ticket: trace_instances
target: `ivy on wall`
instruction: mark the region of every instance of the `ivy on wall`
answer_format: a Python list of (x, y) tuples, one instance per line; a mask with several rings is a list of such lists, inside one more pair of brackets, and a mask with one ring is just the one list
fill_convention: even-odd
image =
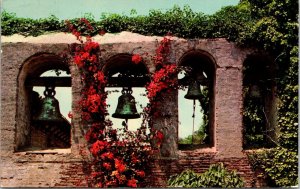
[(255, 154), (250, 156), (254, 165), (260, 162), (259, 167), (263, 169), (270, 185), (275, 186), (292, 186), (298, 184), (298, 176), (297, 172), (298, 162), (298, 101), (298, 17), (298, 2), (294, 0), (286, 0), (282, 1), (276, 0), (268, 0), (264, 1), (254, 0), (245, 0), (240, 3), (246, 5), (250, 11), (252, 17), (255, 21), (251, 28), (251, 30), (242, 41), (244, 43), (254, 45), (262, 48), (271, 54), (275, 57), (274, 66), (278, 67), (276, 83), (277, 87), (277, 95), (279, 100), (278, 107), (278, 127), (280, 131), (277, 147), (267, 151), (263, 151), (260, 155)]
[[(85, 19), (90, 23), (93, 29), (89, 30), (84, 26), (85, 22), (78, 22), (78, 19), (68, 20), (82, 35), (91, 35), (102, 34), (105, 32), (115, 33), (123, 31), (128, 31), (138, 33), (145, 35), (164, 35), (170, 31), (174, 36), (189, 38), (214, 38), (223, 37), (235, 42), (240, 45), (253, 47), (265, 50), (274, 57), (274, 64), (277, 68), (276, 77), (277, 95), (279, 100), (278, 107), (278, 126), (280, 131), (279, 136), (278, 146), (260, 157), (256, 157), (256, 161), (263, 161), (265, 166), (261, 166), (269, 179), (271, 179), (275, 186), (285, 186), (297, 184), (297, 170), (298, 138), (298, 1), (294, 0), (267, 0), (263, 1), (259, 0), (243, 0), (236, 6), (231, 6), (225, 7), (213, 15), (206, 15), (194, 12), (187, 6), (183, 8), (175, 7), (165, 12), (158, 10), (151, 10), (148, 15), (144, 16), (133, 15), (129, 16), (113, 14), (103, 15), (100, 20), (96, 20), (91, 16), (87, 15)], [(31, 35), (35, 36), (50, 32), (56, 32), (58, 31), (67, 32), (68, 28), (65, 23), (54, 16), (44, 19), (35, 20), (26, 18), (19, 18), (14, 14), (3, 11), (1, 15), (1, 21), (2, 35), (10, 35), (18, 33), (27, 36)], [(257, 106), (251, 102), (245, 105), (244, 114), (249, 115), (247, 118), (249, 122), (255, 124), (259, 118), (252, 116), (250, 109)], [(288, 171), (281, 171), (288, 167)]]

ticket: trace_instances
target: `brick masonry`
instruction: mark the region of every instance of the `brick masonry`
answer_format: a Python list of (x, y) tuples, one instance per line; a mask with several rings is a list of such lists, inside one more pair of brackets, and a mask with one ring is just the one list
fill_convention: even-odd
[[(52, 187), (64, 187), (87, 186), (86, 178), (88, 171), (85, 164), (90, 160), (79, 153), (85, 144), (84, 135), (84, 128), (79, 123), (80, 114), (76, 105), (80, 97), (81, 83), (77, 68), (71, 63), (66, 65), (59, 60), (60, 53), (67, 49), (69, 44), (76, 42), (67, 34), (56, 34), (41, 37), (15, 40), (6, 37), (2, 45), (1, 70), (1, 186)], [(249, 164), (247, 157), (242, 148), (242, 66), (247, 55), (253, 53), (253, 50), (237, 48), (235, 44), (223, 39), (199, 39), (189, 40), (174, 38), (172, 44), (172, 52), (169, 59), (179, 65), (181, 60), (188, 52), (195, 52), (208, 58), (215, 69), (215, 74), (213, 90), (214, 94), (214, 112), (211, 129), (212, 133), (213, 146), (189, 151), (181, 151), (177, 149), (178, 118), (177, 91), (170, 95), (163, 107), (167, 112), (156, 120), (155, 127), (160, 128), (166, 126), (171, 129), (164, 131), (166, 138), (162, 146), (160, 158), (153, 162), (150, 176), (147, 180), (146, 185), (150, 186), (165, 187), (167, 178), (171, 175), (178, 173), (187, 168), (200, 172), (206, 171), (211, 163), (224, 162), (225, 166), (232, 170), (236, 170), (245, 179), (247, 187), (260, 186)], [(42, 151), (38, 152), (20, 151), (21, 147), (26, 144), (30, 126), (27, 110), (29, 106), (23, 81), (29, 76), (40, 73), (53, 65), (59, 67), (68, 67), (71, 73), (72, 81), (73, 115), (71, 136), (71, 148), (68, 152), (64, 151)], [(99, 41), (101, 45), (101, 61), (105, 62), (111, 57), (123, 53), (131, 54), (133, 49), (137, 49), (135, 53), (147, 52), (154, 56), (160, 37), (149, 37), (122, 32), (116, 35), (109, 34), (106, 38), (96, 37), (94, 41)], [(154, 65), (150, 58), (144, 57), (147, 61), (147, 66), (150, 72), (154, 72)]]

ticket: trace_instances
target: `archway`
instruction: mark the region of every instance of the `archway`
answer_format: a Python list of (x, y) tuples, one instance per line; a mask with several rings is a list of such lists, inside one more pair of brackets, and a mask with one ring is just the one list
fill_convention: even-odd
[[(71, 87), (71, 77), (64, 77), (60, 78), (50, 77), (39, 77), (44, 73), (50, 70), (60, 70), (70, 75), (69, 65), (56, 55), (48, 53), (40, 53), (32, 56), (25, 60), (20, 71), (18, 76), (17, 107), (16, 127), (15, 138), (15, 150), (23, 150), (36, 148), (41, 149), (45, 149), (50, 147), (69, 148), (71, 141), (70, 137), (71, 133), (70, 128), (71, 127), (69, 122), (63, 118), (65, 127), (62, 128), (55, 124), (53, 127), (49, 127), (43, 124), (35, 122), (34, 117), (40, 110), (41, 106), (41, 99), (40, 94), (33, 90), (33, 86), (46, 86), (50, 79), (56, 87), (62, 86)], [(55, 142), (50, 138), (55, 138), (62, 143)]]
[[(178, 127), (179, 145), (179, 149), (186, 149), (202, 147), (210, 147), (214, 146), (214, 111), (214, 102), (215, 72), (216, 68), (214, 59), (210, 54), (204, 51), (200, 50), (195, 50), (187, 52), (183, 55), (179, 62), (179, 66), (182, 66), (188, 68), (184, 76), (179, 76), (179, 84), (185, 87), (185, 90), (179, 90), (178, 103), (178, 109), (179, 123)], [(198, 98), (194, 102), (187, 98), (188, 88), (191, 88), (194, 82), (196, 82), (200, 93)], [(190, 118), (185, 116), (190, 113)], [(188, 132), (188, 134), (183, 134), (184, 132)], [(188, 131), (184, 128), (190, 129)]]

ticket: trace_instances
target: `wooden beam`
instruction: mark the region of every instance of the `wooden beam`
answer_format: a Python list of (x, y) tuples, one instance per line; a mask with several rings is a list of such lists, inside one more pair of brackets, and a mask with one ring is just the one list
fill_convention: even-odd
[[(46, 86), (46, 84), (50, 83), (54, 83), (55, 87), (71, 87), (71, 77), (40, 77), (38, 78), (28, 78), (25, 83), (26, 86)], [(139, 87), (143, 87), (150, 81), (149, 78), (145, 77), (132, 78), (128, 78), (124, 79), (116, 77), (110, 77), (106, 86), (107, 87), (121, 87), (126, 86)]]
[(149, 78), (145, 77), (133, 78), (128, 78), (124, 79), (116, 77), (110, 77), (108, 80), (107, 86), (105, 87), (121, 87), (125, 86), (140, 87), (145, 87), (146, 83), (150, 81)]
[(71, 77), (40, 77), (36, 78), (28, 78), (25, 83), (26, 86), (45, 86), (49, 83), (54, 83), (55, 87), (71, 87)]

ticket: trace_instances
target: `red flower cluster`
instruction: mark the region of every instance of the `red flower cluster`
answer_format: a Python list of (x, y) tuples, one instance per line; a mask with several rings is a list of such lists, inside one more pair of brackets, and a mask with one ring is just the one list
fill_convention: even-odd
[[(145, 177), (145, 171), (154, 152), (154, 148), (148, 143), (148, 138), (141, 133), (119, 135), (112, 127), (112, 122), (106, 118), (107, 112), (106, 95), (103, 91), (106, 84), (106, 79), (104, 73), (99, 69), (104, 65), (101, 65), (99, 60), (100, 52), (100, 45), (89, 37), (83, 42), (80, 32), (69, 22), (69, 26), (70, 30), (77, 38), (81, 43), (81, 45), (73, 45), (73, 61), (79, 68), (84, 86), (80, 103), (82, 110), (82, 117), (83, 121), (89, 128), (85, 137), (89, 144), (89, 149), (94, 158), (92, 176), (94, 186), (103, 187), (137, 187)], [(177, 78), (177, 70), (175, 65), (165, 65), (171, 46), (171, 38), (168, 36), (164, 37), (156, 51), (156, 55), (154, 58), (155, 65), (160, 68), (154, 74), (151, 81), (147, 87), (149, 100), (151, 104), (145, 109), (146, 113), (153, 111), (153, 106), (157, 106), (156, 96), (172, 87), (176, 86)], [(160, 147), (164, 137), (161, 131), (153, 132), (153, 138)], [(137, 64), (143, 61), (141, 54), (132, 54), (132, 63)], [(80, 19), (79, 23), (84, 24), (89, 30), (93, 29), (90, 23), (85, 19)]]
[(127, 185), (128, 187), (132, 187), (136, 188), (137, 186), (137, 180), (135, 179), (130, 179), (129, 181), (128, 179)]
[(101, 94), (88, 94), (86, 100), (83, 100), (82, 104), (89, 113), (97, 113), (101, 112), (101, 113), (106, 111), (105, 109), (106, 103), (103, 99)]
[(92, 94), (94, 95), (89, 95), (87, 101), (88, 104), (87, 105), (89, 112), (95, 113), (99, 111), (99, 107), (101, 104), (101, 96), (98, 94)]
[(78, 25), (80, 25), (76, 27), (68, 20), (65, 21), (65, 22), (68, 28), (68, 29), (77, 39), (78, 40), (82, 43), (83, 42), (81, 34), (78, 30), (79, 27), (82, 27), (83, 24), (87, 29), (87, 30), (91, 31), (95, 30), (94, 29), (89, 21), (85, 18), (82, 18), (78, 20)]
[(136, 173), (139, 177), (144, 178), (145, 176), (145, 172), (141, 170), (140, 171), (136, 171)]
[(105, 83), (106, 85), (106, 82), (104, 74), (102, 71), (98, 71), (97, 74), (97, 79), (99, 83), (104, 85)]
[(159, 71), (155, 72), (150, 83), (149, 84), (146, 88), (148, 92), (148, 95), (147, 95), (149, 99), (154, 99), (157, 95), (163, 91), (163, 90), (168, 89), (177, 85), (177, 77), (178, 71), (176, 65), (172, 64), (170, 65), (166, 65), (162, 67)]
[(164, 136), (162, 132), (160, 131), (156, 131), (156, 134), (154, 138), (156, 139), (156, 143), (159, 147), (161, 145), (164, 138)]
[(111, 164), (107, 162), (105, 162), (104, 161), (103, 166), (106, 170), (111, 170)]
[(97, 123), (93, 123), (90, 127), (85, 136), (86, 140), (91, 144), (92, 144), (101, 138), (101, 139), (103, 138), (105, 133), (104, 130), (106, 126), (110, 124), (111, 123), (107, 120), (105, 120), (105, 121)]
[(91, 31), (95, 29), (91, 26), (91, 25), (89, 21), (85, 18), (81, 18), (79, 21), (80, 23), (84, 23), (86, 25), (87, 29)]
[(68, 28), (68, 30), (76, 37), (77, 41), (78, 39), (81, 43), (82, 41), (81, 33), (75, 28), (73, 24), (70, 24), (72, 23), (68, 20), (65, 21), (65, 22)]
[(126, 167), (121, 160), (117, 159), (115, 159), (115, 166), (119, 173), (123, 173), (125, 171)]
[(91, 53), (96, 52), (100, 50), (99, 48), (100, 48), (98, 43), (96, 42), (91, 41), (91, 38), (89, 41), (85, 43), (84, 47), (84, 51), (87, 52)]
[(167, 56), (169, 55), (171, 44), (171, 36), (168, 35), (164, 37), (162, 41), (161, 41), (159, 46), (156, 50), (156, 54), (154, 58), (155, 64), (158, 65), (162, 65), (165, 61), (166, 63)]
[(132, 57), (132, 62), (136, 64), (140, 63), (142, 61), (142, 57), (138, 54), (134, 54)]
[(88, 70), (94, 69), (92, 70), (95, 71), (95, 69), (93, 65), (90, 64), (96, 64), (98, 63), (98, 59), (96, 53), (97, 52), (99, 51), (99, 45), (96, 43), (92, 42), (88, 42), (84, 45), (83, 49), (78, 48), (76, 53), (75, 51), (74, 61), (76, 65), (80, 68), (84, 68)]
[(106, 148), (110, 146), (109, 145), (107, 141), (103, 141), (97, 140), (96, 142), (92, 144), (92, 146), (90, 150), (93, 155), (95, 156), (99, 155), (97, 154), (99, 153)]
[(110, 160), (112, 160), (114, 158), (114, 154), (111, 152), (106, 152), (102, 154), (101, 157), (102, 159), (106, 159), (106, 158)]

